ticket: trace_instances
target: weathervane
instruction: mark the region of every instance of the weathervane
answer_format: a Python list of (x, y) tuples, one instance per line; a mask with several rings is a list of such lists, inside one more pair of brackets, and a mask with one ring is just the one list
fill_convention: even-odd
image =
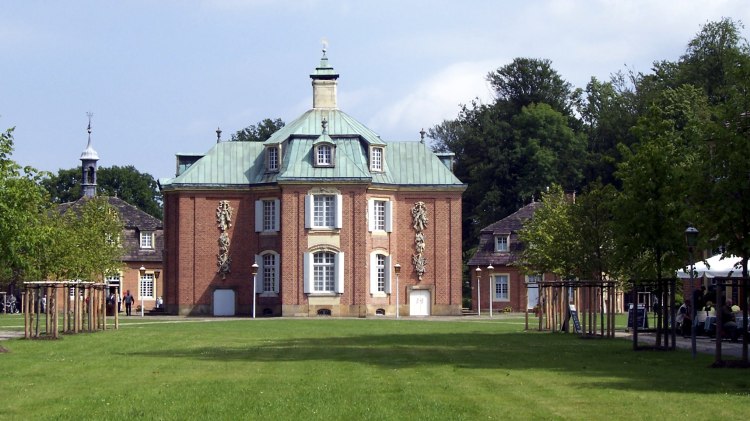
[(326, 38), (325, 37), (321, 39), (322, 45), (323, 46), (322, 50), (324, 57), (327, 51), (328, 43), (328, 42)]
[(88, 118), (88, 122), (87, 131), (89, 135), (89, 137), (92, 131), (91, 126), (91, 122), (93, 115), (93, 113), (91, 112), (87, 112), (86, 114)]

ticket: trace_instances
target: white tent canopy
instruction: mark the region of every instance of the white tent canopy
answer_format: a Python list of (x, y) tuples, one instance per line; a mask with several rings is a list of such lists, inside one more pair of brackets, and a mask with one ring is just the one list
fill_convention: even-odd
[[(743, 269), (741, 258), (733, 255), (726, 257), (720, 254), (718, 254), (706, 260), (698, 262), (694, 265), (694, 269), (693, 278), (700, 278), (704, 276), (708, 278), (721, 277), (741, 277)], [(688, 267), (677, 271), (677, 277), (683, 279), (690, 279), (690, 267)]]

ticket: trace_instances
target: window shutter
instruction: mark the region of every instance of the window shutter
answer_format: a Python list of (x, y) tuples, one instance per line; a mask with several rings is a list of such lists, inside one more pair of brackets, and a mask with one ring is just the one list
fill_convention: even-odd
[(263, 261), (263, 257), (259, 255), (255, 255), (255, 261), (258, 265), (258, 270), (255, 281), (256, 285), (255, 286), (255, 293), (264, 293), (263, 283), (264, 285), (264, 278), (263, 274), (264, 272)]
[(274, 279), (273, 292), (277, 294), (279, 293), (280, 264), (280, 255), (276, 253), (275, 258), (275, 264)]
[(303, 276), (304, 282), (304, 293), (308, 294), (312, 292), (312, 285), (313, 271), (312, 262), (313, 260), (311, 254), (307, 252), (303, 253), (303, 258), (304, 272)]
[(370, 293), (372, 294), (377, 292), (377, 254), (373, 252), (370, 256)]
[(279, 230), (280, 232), (280, 200), (275, 198), (274, 203), (274, 231), (278, 232)]
[(385, 231), (388, 232), (392, 232), (392, 201), (389, 200), (385, 202)]
[(374, 231), (375, 220), (374, 209), (374, 199), (368, 199), (368, 231), (372, 232), (373, 231)]
[(392, 269), (391, 262), (391, 256), (386, 256), (385, 259), (385, 292), (388, 294), (392, 293), (391, 292), (391, 273)]
[[(263, 202), (260, 200), (255, 200), (255, 232), (262, 232), (263, 228)], [(257, 261), (257, 255), (256, 257), (256, 263)]]
[(305, 196), (305, 228), (312, 228), (313, 207), (314, 201), (314, 196), (309, 194)]
[(151, 247), (152, 249), (156, 249), (156, 239), (155, 230), (153, 233), (152, 231), (150, 235), (151, 237)]
[(342, 228), (342, 210), (343, 206), (342, 195), (340, 194), (336, 194), (335, 197), (335, 213), (336, 211), (335, 218), (335, 228)]
[(336, 278), (335, 293), (344, 293), (344, 253), (340, 252), (335, 255), (335, 264)]

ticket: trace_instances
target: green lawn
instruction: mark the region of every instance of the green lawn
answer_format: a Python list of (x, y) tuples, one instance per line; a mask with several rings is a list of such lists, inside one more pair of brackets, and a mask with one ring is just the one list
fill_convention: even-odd
[[(193, 419), (451, 419), (734, 419), (750, 410), (750, 374), (747, 370), (709, 369), (713, 356), (701, 355), (694, 361), (688, 352), (632, 352), (630, 342), (623, 340), (583, 340), (571, 335), (523, 331), (523, 318), (463, 319), (453, 321), (372, 319), (225, 319), (206, 321), (184, 318), (184, 322), (164, 323), (157, 319), (136, 317), (124, 320), (120, 330), (65, 336), (60, 340), (13, 340), (0, 342), (9, 352), (0, 354), (3, 377), (0, 395), (0, 419), (132, 419), (136, 418)], [(1, 315), (0, 329), (21, 325), (20, 317)]]

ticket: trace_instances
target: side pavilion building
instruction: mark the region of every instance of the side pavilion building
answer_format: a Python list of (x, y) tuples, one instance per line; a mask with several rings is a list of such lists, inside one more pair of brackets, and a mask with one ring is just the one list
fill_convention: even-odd
[[(298, 316), (330, 315), (363, 317), (385, 315), (420, 316), (461, 314), (461, 196), (466, 186), (451, 173), (452, 154), (435, 154), (422, 142), (388, 142), (337, 107), (337, 75), (324, 53), (319, 65), (312, 75), (313, 107), (263, 142), (219, 142), (203, 155), (177, 154), (177, 177), (159, 181), (164, 196), (165, 260), (164, 270), (166, 311), (175, 314)], [(257, 276), (253, 277), (253, 263), (257, 263)]]

